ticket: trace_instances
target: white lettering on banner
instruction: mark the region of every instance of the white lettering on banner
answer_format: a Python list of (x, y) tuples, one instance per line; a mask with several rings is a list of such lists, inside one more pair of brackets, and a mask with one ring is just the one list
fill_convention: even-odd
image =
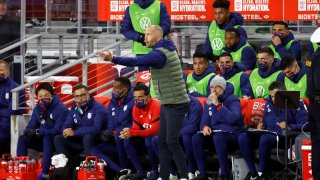
[[(257, 20), (262, 19), (259, 14), (242, 14), (243, 18), (246, 20)], [(263, 18), (267, 19), (270, 18), (268, 17), (270, 16), (267, 16)]]
[(110, 11), (113, 12), (118, 12), (118, 2), (116, 1), (110, 1)]
[(188, 20), (199, 20), (196, 15), (171, 15), (171, 20), (181, 21)]
[(318, 0), (307, 0), (307, 3), (313, 3), (317, 4), (318, 2)]
[(319, 11), (320, 9), (320, 4), (307, 4), (307, 11)]
[(206, 12), (206, 1), (204, 0), (179, 0), (181, 1), (176, 0), (172, 0), (171, 3), (171, 11), (174, 12)]
[(199, 12), (197, 11), (202, 12), (206, 12), (206, 10), (205, 5), (180, 5), (180, 11), (183, 12), (194, 12), (196, 11)]
[(269, 0), (255, 0), (255, 3), (258, 4), (268, 4), (269, 2)]
[(125, 15), (110, 15), (110, 20), (121, 21), (123, 20), (124, 16)]
[(268, 4), (261, 4), (263, 5), (257, 4), (253, 5), (253, 4), (250, 5), (248, 4), (244, 5), (243, 6), (243, 11), (270, 11)]
[(318, 18), (318, 15), (316, 14), (298, 14), (298, 20), (313, 20)]

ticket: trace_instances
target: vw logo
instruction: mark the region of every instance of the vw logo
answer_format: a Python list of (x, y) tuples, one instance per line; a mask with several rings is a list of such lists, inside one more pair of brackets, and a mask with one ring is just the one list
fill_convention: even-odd
[(220, 38), (217, 38), (213, 39), (213, 40), (211, 44), (213, 50), (221, 50), (222, 49), (224, 44)]
[(262, 97), (263, 97), (264, 93), (265, 95), (265, 90), (262, 86), (258, 86), (255, 91), (256, 91), (257, 96)]
[(139, 23), (141, 28), (144, 29), (145, 29), (149, 26), (151, 25), (151, 21), (148, 17), (145, 17), (141, 18)]

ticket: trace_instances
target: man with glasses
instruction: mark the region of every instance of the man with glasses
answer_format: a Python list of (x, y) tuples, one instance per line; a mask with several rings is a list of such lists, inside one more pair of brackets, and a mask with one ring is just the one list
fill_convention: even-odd
[(280, 68), (282, 71), (286, 76), (284, 79), (284, 83), (287, 90), (290, 91), (300, 91), (300, 98), (306, 98), (307, 96), (307, 79), (305, 63), (300, 61), (296, 60), (293, 55), (285, 55), (282, 59), (280, 64)]
[(269, 95), (268, 86), (274, 81), (283, 81), (285, 74), (280, 72), (280, 60), (275, 58), (274, 59), (274, 54), (271, 48), (267, 47), (263, 48), (258, 51), (257, 59), (259, 64), (258, 63), (258, 68), (255, 68), (250, 75), (249, 79), (251, 84), (254, 97), (255, 98), (265, 98)]
[(53, 140), (54, 136), (60, 133), (62, 126), (69, 111), (66, 107), (60, 100), (59, 96), (55, 94), (52, 86), (48, 83), (41, 83), (36, 89), (36, 95), (38, 98), (38, 103), (34, 110), (32, 114), (31, 119), (28, 124), (24, 131), (23, 135), (19, 137), (17, 148), (17, 156), (27, 156), (28, 154), (27, 149), (30, 148), (43, 152), (43, 161), (42, 172), (38, 175), (38, 179), (44, 179), (48, 178), (48, 174), (51, 163), (51, 158), (54, 152)]
[(75, 157), (74, 154), (78, 154), (83, 151), (88, 154), (90, 150), (94, 145), (98, 143), (98, 135), (103, 128), (105, 124), (107, 116), (107, 111), (105, 107), (101, 104), (95, 101), (93, 97), (90, 97), (87, 87), (83, 85), (78, 85), (74, 87), (74, 99), (75, 103), (72, 107), (63, 125), (62, 130), (62, 134), (55, 136), (54, 143), (57, 153), (63, 154), (70, 159)]

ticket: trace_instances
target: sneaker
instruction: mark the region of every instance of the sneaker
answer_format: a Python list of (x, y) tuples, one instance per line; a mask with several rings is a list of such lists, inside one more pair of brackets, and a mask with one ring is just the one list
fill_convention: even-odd
[(253, 174), (249, 172), (244, 179), (245, 180), (256, 180), (258, 178), (258, 174), (256, 173)]
[(49, 175), (44, 173), (40, 173), (39, 175), (38, 173), (38, 180), (48, 180), (49, 179)]
[(130, 169), (122, 169), (119, 173), (119, 180), (125, 180), (130, 179), (130, 175), (131, 171)]
[(194, 174), (190, 172), (188, 174), (188, 179), (194, 179), (195, 178), (195, 174)]
[(136, 174), (131, 177), (130, 180), (142, 180), (146, 178), (147, 177), (146, 174), (142, 173), (138, 173), (140, 174)]
[(176, 175), (170, 174), (169, 179), (170, 180), (178, 180), (178, 176)]
[(147, 180), (157, 180), (159, 177), (159, 173), (156, 171), (151, 171), (149, 175), (146, 179)]

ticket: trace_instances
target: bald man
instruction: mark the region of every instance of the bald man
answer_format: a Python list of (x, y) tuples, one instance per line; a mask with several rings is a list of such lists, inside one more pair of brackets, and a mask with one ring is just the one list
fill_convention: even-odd
[[(10, 76), (9, 63), (3, 60), (0, 60), (0, 145), (1, 143), (0, 150), (0, 155), (4, 153), (9, 153), (10, 148), (10, 119), (11, 115), (16, 114), (21, 114), (24, 112), (22, 111), (13, 111), (12, 108), (12, 95), (11, 90), (19, 86), (19, 84), (12, 80)], [(19, 92), (19, 107), (23, 106), (22, 105), (25, 101), (25, 92), (24, 90)]]
[(158, 135), (158, 140), (160, 160), (160, 178), (165, 180), (169, 179), (170, 174), (169, 169), (171, 165), (171, 161), (173, 158), (178, 170), (178, 174), (181, 179), (188, 179), (188, 171), (183, 151), (179, 143), (179, 134), (182, 127), (184, 117), (188, 109), (189, 103), (189, 99), (186, 91), (186, 87), (183, 79), (182, 70), (178, 56), (175, 50), (175, 47), (171, 41), (162, 38), (163, 36), (163, 32), (161, 26), (153, 25), (147, 28), (145, 32), (145, 37), (144, 41), (147, 47), (152, 48), (152, 51), (145, 55), (133, 58), (127, 57), (113, 57), (110, 52), (105, 53), (97, 52), (100, 57), (106, 61), (110, 61), (114, 63), (129, 66), (149, 66), (150, 68), (152, 80), (157, 98), (161, 105), (160, 116), (160, 127)]

